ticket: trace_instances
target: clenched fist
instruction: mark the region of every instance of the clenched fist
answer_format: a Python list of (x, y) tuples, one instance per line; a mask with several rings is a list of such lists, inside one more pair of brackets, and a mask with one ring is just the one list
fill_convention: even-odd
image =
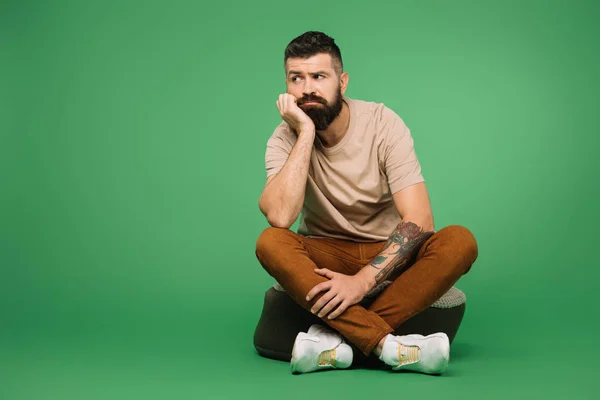
[(309, 132), (315, 133), (315, 126), (311, 118), (297, 105), (296, 101), (297, 99), (291, 94), (286, 93), (284, 94), (280, 94), (277, 104), (281, 117), (297, 134)]

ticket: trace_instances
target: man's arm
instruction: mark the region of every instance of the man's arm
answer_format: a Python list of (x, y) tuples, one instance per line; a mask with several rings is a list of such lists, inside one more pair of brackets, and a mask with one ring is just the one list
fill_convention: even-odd
[(316, 269), (315, 272), (330, 279), (317, 285), (307, 294), (306, 300), (309, 301), (321, 292), (327, 292), (312, 306), (311, 311), (322, 318), (327, 315), (329, 319), (335, 318), (344, 312), (348, 307), (361, 301), (368, 292), (379, 283), (403, 271), (417, 253), (422, 245), (434, 232), (434, 225), (430, 202), (425, 183), (421, 182), (410, 186), (392, 195), (395, 205), (403, 220), (391, 235), (381, 252), (355, 275), (351, 276), (331, 271), (325, 268)]
[(276, 104), (282, 117), (297, 134), (297, 140), (285, 164), (279, 172), (269, 177), (259, 201), (259, 207), (271, 226), (287, 229), (292, 225), (299, 215), (303, 204), (311, 154), (316, 134), (314, 124), (310, 118), (297, 106), (295, 97), (288, 94), (282, 94)]
[(369, 290), (390, 277), (399, 275), (411, 262), (423, 244), (434, 232), (434, 223), (428, 194), (425, 183), (421, 182), (399, 191), (393, 195), (395, 205), (401, 217), (402, 221), (391, 235), (380, 253), (371, 260), (356, 276), (364, 282)]
[(283, 228), (289, 228), (297, 218), (301, 210), (304, 198), (310, 158), (315, 135), (314, 131), (300, 132), (297, 141), (292, 150), (289, 157), (284, 166), (278, 173), (269, 177), (259, 201), (259, 206), (261, 211), (266, 217), (271, 226)]

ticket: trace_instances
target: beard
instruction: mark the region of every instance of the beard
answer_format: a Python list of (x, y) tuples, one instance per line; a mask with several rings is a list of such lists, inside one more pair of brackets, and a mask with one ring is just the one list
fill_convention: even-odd
[[(340, 113), (342, 109), (342, 96), (339, 86), (335, 97), (331, 104), (322, 98), (314, 96), (305, 96), (296, 102), (306, 114), (310, 117), (314, 124), (317, 131), (325, 131), (333, 121)], [(307, 102), (314, 102), (321, 103), (317, 105), (313, 104), (307, 106), (302, 105)]]

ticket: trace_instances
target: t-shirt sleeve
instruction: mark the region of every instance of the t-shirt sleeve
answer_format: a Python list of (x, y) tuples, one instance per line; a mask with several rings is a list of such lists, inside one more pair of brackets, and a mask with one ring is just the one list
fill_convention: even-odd
[(274, 134), (269, 139), (267, 142), (265, 157), (265, 161), (267, 178), (279, 172), (285, 164), (293, 147), (288, 138), (280, 131), (276, 130)]
[(400, 117), (391, 110), (387, 108), (382, 115), (386, 121), (384, 132), (384, 152), (383, 156), (384, 160), (384, 168), (387, 178), (390, 191), (393, 194), (411, 185), (424, 181), (421, 171), (421, 167), (414, 148), (414, 142), (409, 129)]

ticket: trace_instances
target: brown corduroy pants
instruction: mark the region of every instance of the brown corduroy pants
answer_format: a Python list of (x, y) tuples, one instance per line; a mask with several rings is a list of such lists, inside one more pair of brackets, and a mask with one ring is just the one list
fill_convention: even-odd
[[(363, 353), (368, 356), (380, 340), (413, 316), (427, 308), (448, 291), (461, 276), (469, 271), (478, 254), (475, 238), (469, 230), (462, 226), (452, 225), (439, 230), (424, 243), (411, 265), (395, 277), (389, 277), (394, 280), (375, 300), (368, 309), (358, 304), (351, 306), (337, 318), (330, 320), (324, 317), (323, 322), (340, 333)], [(314, 268), (323, 268), (353, 276), (383, 249), (385, 242), (364, 243), (328, 238), (308, 238), (286, 229), (269, 227), (262, 232), (256, 243), (256, 255), (264, 269), (282, 286), (295, 302), (307, 310), (319, 299), (323, 292), (310, 301), (306, 301), (306, 295), (314, 286), (328, 279), (314, 272)]]

